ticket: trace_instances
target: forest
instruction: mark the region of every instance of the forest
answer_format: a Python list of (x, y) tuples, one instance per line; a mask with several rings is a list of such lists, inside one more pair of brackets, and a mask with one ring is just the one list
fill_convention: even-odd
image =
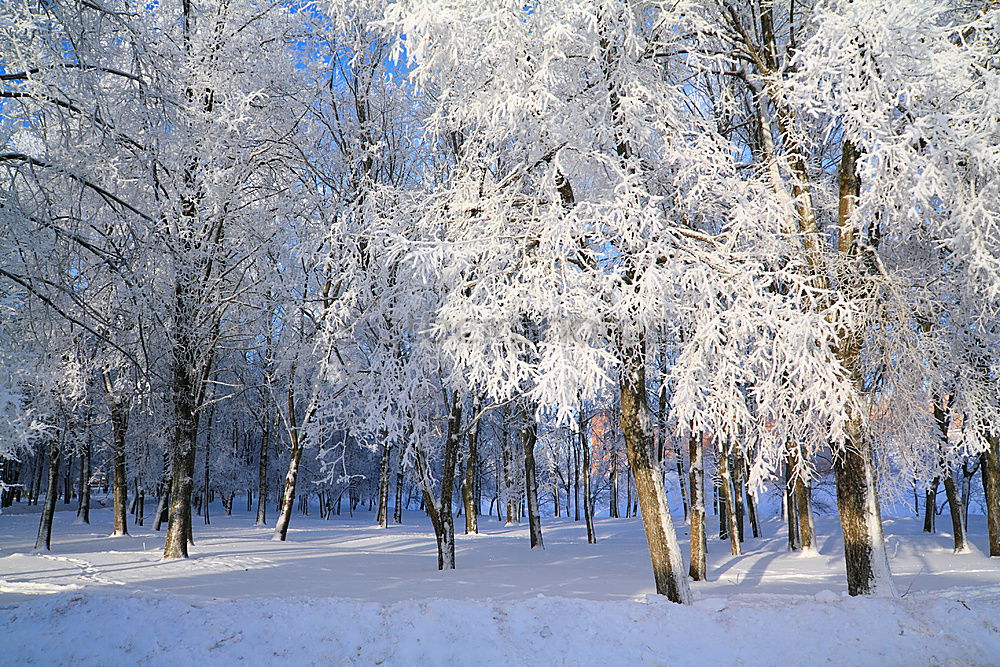
[(200, 525), (237, 512), (281, 542), (311, 512), (332, 525), (357, 513), (390, 532), (407, 517), (429, 517), (439, 570), (463, 569), (455, 545), (482, 523), (527, 527), (525, 549), (544, 549), (548, 522), (569, 516), (592, 544), (613, 518), (640, 518), (651, 588), (671, 602), (691, 604), (693, 582), (712, 580), (709, 542), (721, 538), (732, 556), (779, 527), (788, 552), (817, 553), (819, 522), (843, 540), (838, 564), (849, 596), (896, 596), (882, 516), (918, 515), (926, 533), (947, 532), (956, 558), (975, 549), (970, 525), (983, 529), (983, 555), (1000, 558), (1000, 10), (996, 0), (114, 0), (6, 0), (0, 12), (0, 493), (3, 513), (33, 512), (39, 553), (61, 552), (56, 510), (71, 503), (81, 524), (107, 503), (115, 537), (151, 526), (163, 564), (198, 555)]

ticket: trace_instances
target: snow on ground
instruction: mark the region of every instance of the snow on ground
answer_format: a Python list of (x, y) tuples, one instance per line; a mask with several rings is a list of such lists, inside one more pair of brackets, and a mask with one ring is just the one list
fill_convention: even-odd
[[(204, 665), (291, 663), (298, 664), (548, 664), (599, 665), (648, 664), (866, 664), (877, 665), (1000, 664), (1000, 560), (984, 557), (985, 527), (982, 517), (970, 517), (974, 549), (968, 554), (952, 554), (948, 532), (925, 536), (917, 518), (886, 519), (888, 550), (901, 600), (848, 599), (837, 517), (818, 517), (819, 553), (810, 557), (786, 552), (783, 525), (775, 519), (764, 522), (764, 539), (747, 539), (744, 556), (731, 557), (726, 542), (710, 539), (709, 582), (693, 584), (696, 605), (685, 609), (655, 596), (640, 519), (599, 519), (597, 545), (587, 545), (583, 523), (551, 518), (544, 520), (545, 551), (529, 550), (526, 526), (507, 527), (484, 516), (480, 536), (458, 536), (457, 571), (438, 573), (432, 530), (425, 516), (407, 512), (403, 526), (375, 529), (370, 512), (324, 520), (294, 515), (286, 543), (271, 542), (271, 529), (252, 527), (250, 514), (214, 515), (210, 527), (196, 519), (196, 544), (188, 561), (161, 562), (162, 534), (134, 526), (129, 537), (111, 538), (110, 510), (95, 510), (90, 526), (74, 524), (75, 512), (57, 512), (51, 553), (32, 553), (38, 514), (21, 510), (0, 517), (0, 664), (176, 664), (192, 660)], [(677, 522), (686, 551), (685, 526)]]

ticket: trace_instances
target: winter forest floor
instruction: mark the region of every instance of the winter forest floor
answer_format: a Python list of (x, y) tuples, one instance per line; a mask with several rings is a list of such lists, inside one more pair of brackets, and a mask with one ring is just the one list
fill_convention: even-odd
[[(405, 513), (404, 524), (380, 531), (367, 511), (325, 520), (294, 515), (286, 543), (271, 542), (269, 528), (252, 527), (253, 516), (241, 511), (227, 518), (216, 506), (210, 527), (195, 519), (195, 545), (188, 561), (161, 562), (162, 534), (131, 525), (129, 537), (112, 538), (110, 509), (94, 510), (91, 525), (74, 524), (75, 511), (58, 506), (51, 553), (32, 553), (39, 514), (19, 507), (0, 516), (0, 664), (180, 664), (192, 660), (201, 665), (254, 664), (538, 665), (851, 664), (879, 665), (1000, 664), (1000, 560), (985, 557), (985, 520), (971, 515), (972, 553), (953, 555), (947, 530), (928, 536), (917, 518), (886, 518), (887, 542), (899, 600), (848, 599), (837, 517), (817, 517), (818, 555), (787, 553), (783, 523), (776, 518), (763, 522), (764, 538), (746, 540), (744, 556), (731, 557), (727, 541), (709, 540), (709, 582), (693, 583), (695, 605), (686, 609), (656, 597), (640, 519), (598, 519), (598, 545), (588, 545), (582, 521), (544, 519), (545, 551), (528, 549), (527, 525), (505, 527), (494, 518), (481, 517), (480, 536), (458, 536), (457, 571), (438, 573), (430, 522), (418, 512)], [(685, 552), (687, 527), (675, 517)]]

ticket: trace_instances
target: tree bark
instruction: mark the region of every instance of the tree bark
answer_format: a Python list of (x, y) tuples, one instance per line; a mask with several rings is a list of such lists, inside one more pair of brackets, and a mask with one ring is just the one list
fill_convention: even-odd
[(734, 487), (729, 464), (729, 445), (722, 445), (719, 452), (718, 461), (718, 468), (720, 480), (720, 486), (722, 493), (720, 500), (720, 505), (724, 505), (725, 509), (720, 516), (720, 525), (726, 524), (726, 536), (730, 540), (731, 555), (742, 555), (738, 528), (735, 511)]
[(525, 470), (525, 488), (527, 499), (527, 508), (531, 549), (544, 548), (542, 533), (537, 484), (537, 476), (534, 452), (537, 440), (537, 423), (534, 417), (534, 411), (530, 406), (523, 409), (522, 416), (521, 436)]
[[(188, 542), (192, 535), (191, 502), (198, 423), (196, 391), (197, 387), (193, 356), (189, 355), (193, 345), (186, 336), (182, 336), (182, 341), (178, 344), (173, 372), (174, 415), (175, 420), (173, 442), (172, 471), (168, 523), (163, 559), (168, 560), (188, 557)], [(178, 296), (179, 305), (186, 300)], [(178, 285), (178, 293), (185, 289)], [(182, 332), (187, 328), (180, 325)]]
[(806, 478), (807, 472), (803, 468), (794, 480), (795, 504), (798, 523), (798, 535), (800, 548), (804, 551), (815, 551), (813, 517), (811, 506), (811, 487)]
[[(856, 414), (848, 414), (847, 436), (835, 464), (838, 506), (844, 538), (849, 595), (895, 594), (884, 541), (881, 516), (873, 468), (873, 457), (870, 443), (862, 430), (862, 418)], [(858, 151), (851, 141), (844, 140), (842, 146), (841, 163), (839, 168), (838, 251), (845, 258), (855, 253), (854, 233), (851, 218), (861, 193), (861, 182), (857, 170)], [(849, 331), (842, 334), (836, 351), (839, 362), (850, 373), (859, 393), (863, 390), (863, 382), (859, 373), (860, 339), (857, 332)], [(847, 411), (854, 412), (857, 407), (847, 406)]]
[(925, 504), (923, 532), (928, 533), (936, 533), (935, 519), (937, 507), (936, 502), (939, 484), (940, 486), (941, 476), (939, 475), (934, 477), (930, 485), (925, 491)]
[(968, 551), (965, 519), (963, 515), (963, 508), (957, 485), (950, 469), (946, 469), (943, 478), (947, 499), (949, 506), (952, 525), (954, 553), (960, 553)]
[(683, 561), (667, 503), (659, 469), (651, 460), (651, 438), (645, 380), (645, 341), (640, 335), (637, 340), (623, 350), (624, 367), (619, 380), (621, 412), (621, 424), (627, 452), (634, 476), (658, 594), (665, 595), (673, 602), (687, 604), (692, 600), (687, 580), (683, 574)]
[(988, 447), (981, 456), (981, 469), (987, 514), (987, 522), (989, 546), (989, 555), (993, 557), (1000, 556), (1000, 437), (994, 434), (989, 434), (987, 438)]
[(690, 533), (690, 557), (689, 576), (696, 581), (703, 581), (707, 579), (707, 549), (706, 516), (704, 497), (704, 470), (702, 441), (700, 434), (692, 434), (689, 438), (689, 457)]
[(579, 416), (578, 430), (579, 444), (580, 449), (583, 487), (582, 492), (582, 497), (588, 544), (596, 544), (597, 540), (593, 517), (593, 499), (591, 489), (591, 453), (590, 444), (587, 434), (587, 424), (584, 418), (582, 405)]
[(479, 508), (475, 496), (475, 477), (478, 460), (478, 447), (479, 427), (478, 422), (476, 426), (468, 435), (468, 449), (465, 473), (462, 485), (462, 493), (465, 510), (465, 534), (478, 534), (478, 518)]
[(90, 524), (90, 514), (91, 502), (90, 483), (92, 459), (92, 445), (89, 430), (88, 435), (83, 447), (80, 466), (80, 495), (77, 519), (79, 523)]
[(799, 531), (799, 524), (797, 520), (798, 513), (796, 505), (794, 468), (792, 461), (786, 461), (785, 466), (785, 486), (784, 499), (785, 519), (787, 524), (788, 542), (788, 547), (789, 551), (801, 551), (801, 541)]
[(291, 446), (291, 451), (288, 469), (286, 474), (280, 508), (272, 541), (285, 541), (292, 511), (294, 507), (295, 491), (302, 453), (301, 433), (296, 408), (294, 385), (297, 365), (293, 362), (290, 367), (290, 372), (288, 380), (286, 404), (288, 432)]
[(434, 527), (438, 553), (438, 570), (456, 569), (454, 518), (452, 512), (452, 500), (459, 445), (462, 410), (462, 404), (456, 392), (449, 411), (448, 428), (445, 442), (443, 467), (440, 488), (440, 501), (434, 496), (433, 482), (423, 453), (418, 450), (416, 458), (421, 485), (427, 511)]
[(60, 448), (57, 440), (54, 436), (50, 441), (48, 475), (45, 502), (41, 513), (39, 529), (34, 549), (39, 550), (50, 550), (53, 519), (59, 490)]
[(615, 447), (611, 453), (609, 476), (610, 487), (609, 518), (620, 518), (618, 502), (619, 491), (618, 484), (619, 470), (617, 449)]
[(390, 470), (391, 448), (389, 444), (386, 440), (387, 436), (383, 434), (383, 445), (381, 457), (377, 509), (377, 523), (380, 528), (388, 528), (388, 505), (390, 478)]

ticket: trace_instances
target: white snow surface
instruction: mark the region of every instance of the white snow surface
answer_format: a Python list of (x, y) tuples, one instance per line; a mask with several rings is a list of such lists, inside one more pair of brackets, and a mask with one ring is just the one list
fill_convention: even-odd
[[(684, 608), (655, 595), (640, 519), (598, 519), (598, 545), (587, 545), (584, 524), (565, 519), (544, 519), (545, 551), (528, 549), (527, 525), (508, 527), (483, 516), (480, 536), (458, 536), (457, 571), (437, 572), (433, 534), (425, 516), (407, 512), (404, 525), (379, 530), (369, 512), (323, 520), (294, 515), (286, 543), (271, 542), (271, 528), (251, 527), (252, 515), (213, 516), (211, 526), (195, 525), (196, 544), (188, 561), (161, 561), (162, 534), (130, 525), (131, 536), (111, 538), (110, 510), (96, 509), (90, 526), (73, 524), (74, 512), (57, 512), (51, 553), (32, 553), (38, 513), (14, 510), (0, 517), (0, 664), (151, 665), (199, 664), (394, 665), (702, 665), (707, 664), (1000, 665), (1000, 559), (985, 557), (985, 521), (970, 516), (972, 552), (953, 555), (948, 532), (925, 536), (918, 518), (886, 519), (887, 549), (900, 598), (847, 598), (837, 517), (817, 517), (819, 553), (811, 556), (788, 553), (780, 520), (764, 521), (764, 538), (747, 540), (745, 556), (729, 556), (727, 543), (709, 537), (709, 582), (692, 582), (694, 604)], [(686, 526), (674, 517), (686, 552)]]

